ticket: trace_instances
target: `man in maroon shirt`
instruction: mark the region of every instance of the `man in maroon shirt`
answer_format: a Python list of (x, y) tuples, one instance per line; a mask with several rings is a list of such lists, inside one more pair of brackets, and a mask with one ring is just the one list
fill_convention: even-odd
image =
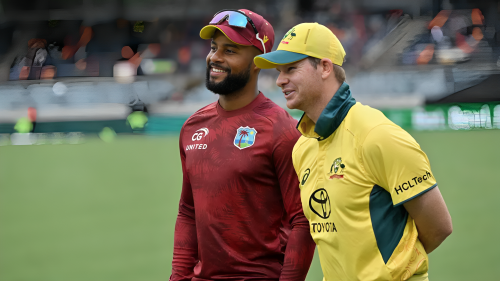
[(291, 157), (292, 148), (300, 135), (295, 128), (297, 122), (289, 114), (258, 91), (257, 84), (259, 70), (252, 61), (256, 55), (271, 51), (274, 40), (274, 29), (263, 17), (248, 10), (219, 11), (210, 24), (201, 30), (200, 35), (203, 39), (211, 39), (211, 50), (207, 57), (207, 88), (219, 95), (219, 101), (202, 108), (190, 117), (182, 128), (179, 141), (183, 173), (183, 183), (175, 232), (171, 280), (305, 280), (314, 252), (314, 243), (309, 232), (309, 226), (301, 208), (299, 183), (293, 168)]

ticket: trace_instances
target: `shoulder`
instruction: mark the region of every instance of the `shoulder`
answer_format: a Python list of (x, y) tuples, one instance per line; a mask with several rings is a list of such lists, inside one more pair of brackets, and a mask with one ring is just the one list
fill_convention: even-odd
[(305, 137), (306, 136), (300, 136), (300, 137), (295, 144), (293, 148), (292, 155), (293, 159), (300, 157), (302, 157), (307, 154), (305, 152), (312, 146), (319, 141), (317, 139)]
[(396, 128), (394, 127), (400, 128), (391, 121), (380, 111), (369, 106), (363, 105), (358, 102), (351, 109), (346, 117), (346, 129), (352, 134), (353, 134), (358, 141), (358, 143), (363, 143), (368, 135), (372, 135), (372, 133), (382, 131), (389, 127)]
[(214, 102), (198, 110), (187, 119), (184, 123), (182, 127), (182, 131), (181, 132), (185, 130), (188, 127), (197, 123), (206, 121), (207, 117), (213, 114), (216, 114), (216, 106), (217, 102)]
[(271, 143), (273, 143), (273, 149), (280, 151), (285, 151), (289, 154), (298, 139), (301, 135), (297, 128), (296, 128), (298, 121), (291, 116), (287, 111), (266, 97), (260, 104), (253, 108), (253, 114), (259, 116), (259, 119), (263, 120), (268, 128), (269, 135)]
[(414, 138), (406, 131), (400, 127), (395, 124), (379, 124), (370, 130), (365, 136), (362, 142), (363, 150), (369, 150), (373, 148), (377, 148), (377, 150), (394, 150), (396, 146), (400, 146), (403, 144), (408, 147), (420, 149), (420, 147)]
[[(265, 98), (262, 103), (256, 106), (253, 110), (254, 113), (260, 116), (265, 118), (274, 126), (278, 129), (283, 128), (288, 128), (293, 127), (295, 129), (298, 121), (291, 116), (286, 110), (279, 106), (271, 100), (266, 97)], [(276, 127), (275, 125), (280, 125)]]
[(292, 151), (292, 162), (295, 170), (298, 175), (302, 166), (313, 158), (314, 158), (316, 154), (314, 149), (317, 145), (318, 140), (313, 138), (309, 138), (304, 136), (301, 136), (295, 144)]
[(293, 153), (295, 154), (296, 152), (300, 151), (300, 149), (305, 147), (307, 145), (309, 138), (302, 136), (301, 136), (296, 143), (293, 149)]
[(377, 162), (386, 160), (382, 159), (397, 159), (402, 157), (408, 160), (412, 159), (412, 155), (418, 157), (421, 152), (420, 146), (414, 138), (406, 131), (394, 123), (381, 122), (383, 123), (378, 124), (365, 133), (363, 139), (359, 141), (360, 147), (359, 151), (363, 157), (372, 157)]

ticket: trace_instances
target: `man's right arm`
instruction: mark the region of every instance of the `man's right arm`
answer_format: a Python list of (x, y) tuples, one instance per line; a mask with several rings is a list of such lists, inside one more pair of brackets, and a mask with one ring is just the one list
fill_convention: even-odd
[(195, 266), (198, 262), (198, 247), (193, 196), (190, 182), (187, 173), (185, 152), (182, 143), (182, 133), (181, 131), (180, 147), (183, 176), (182, 192), (179, 204), (179, 210), (175, 226), (174, 241), (174, 249), (172, 265), (172, 273), (170, 279), (172, 281), (191, 280), (194, 275), (193, 271)]
[(434, 250), (451, 234), (453, 229), (451, 217), (444, 200), (437, 186), (436, 187), (422, 195), (404, 203), (404, 206), (410, 215), (414, 220), (418, 230), (418, 237), (428, 254)]
[(431, 170), (429, 160), (416, 141), (405, 131), (399, 127), (391, 125), (380, 125), (372, 130), (365, 140), (362, 151), (364, 166), (373, 178), (377, 185), (386, 189), (390, 194), (395, 206), (403, 205), (414, 221), (418, 231), (418, 238), (424, 247), (427, 253), (430, 253), (440, 245), (452, 231), (452, 220), (444, 200), (437, 186), (437, 182)]

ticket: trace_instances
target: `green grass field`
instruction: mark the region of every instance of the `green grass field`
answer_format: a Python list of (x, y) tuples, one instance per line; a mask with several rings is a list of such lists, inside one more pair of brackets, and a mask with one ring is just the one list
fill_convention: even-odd
[[(120, 136), (112, 143), (106, 143), (96, 138), (87, 139), (83, 145), (0, 146), (0, 281), (127, 281), (168, 280), (171, 266), (173, 233), (181, 184), (181, 172), (176, 136)], [(498, 217), (500, 213), (500, 190), (497, 176), (500, 169), (500, 130), (489, 131), (414, 132), (414, 136), (428, 155), (435, 175), (453, 218), (454, 232), (441, 247), (430, 255), (430, 280), (473, 281), (499, 280), (500, 272), (500, 227)], [(319, 263), (315, 258), (307, 280), (321, 280), (322, 275)]]

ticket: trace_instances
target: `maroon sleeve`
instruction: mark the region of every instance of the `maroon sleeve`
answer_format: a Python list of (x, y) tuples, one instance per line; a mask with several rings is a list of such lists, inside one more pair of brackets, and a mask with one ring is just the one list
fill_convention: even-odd
[(193, 269), (198, 262), (198, 244), (196, 232), (195, 213), (192, 190), (186, 168), (185, 159), (186, 158), (182, 143), (183, 130), (181, 130), (179, 143), (183, 175), (183, 180), (181, 196), (179, 204), (179, 209), (178, 216), (176, 221), (174, 237), (174, 251), (173, 255), (171, 281), (186, 280), (191, 280), (194, 275)]
[(289, 128), (277, 128), (274, 150), (273, 155), (273, 159), (277, 175), (279, 180), (281, 192), (285, 209), (288, 215), (289, 221), (292, 229), (289, 235), (285, 253), (285, 258), (280, 278), (280, 281), (289, 280), (305, 280), (308, 271), (314, 255), (315, 245), (310, 233), (308, 220), (303, 213), (300, 196), (299, 182), (292, 163), (292, 151), (294, 146), (300, 135), (296, 128), (292, 126)]

